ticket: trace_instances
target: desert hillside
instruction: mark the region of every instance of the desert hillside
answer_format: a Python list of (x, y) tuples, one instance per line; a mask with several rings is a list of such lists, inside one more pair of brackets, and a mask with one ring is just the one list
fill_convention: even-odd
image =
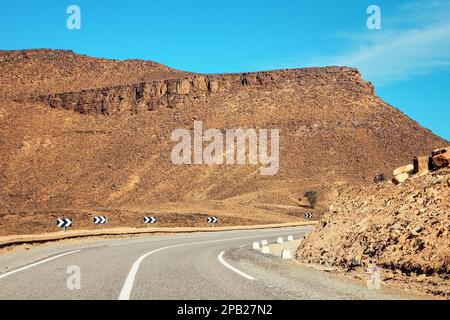
[[(334, 200), (338, 188), (350, 183), (354, 185), (372, 183), (374, 176), (402, 164), (412, 156), (449, 144), (377, 97), (371, 84), (363, 80), (357, 70), (345, 67), (314, 68), (268, 71), (252, 73), (203, 75), (178, 71), (153, 62), (139, 61), (114, 61), (92, 58), (65, 51), (33, 50), (0, 52), (0, 147), (0, 234), (54, 231), (54, 218), (65, 215), (78, 220), (77, 227), (92, 227), (89, 218), (94, 213), (105, 213), (118, 219), (110, 219), (112, 225), (138, 226), (142, 216), (147, 211), (166, 216), (163, 225), (192, 225), (204, 220), (206, 214), (217, 214), (223, 224), (283, 222), (303, 219), (303, 213), (309, 209), (302, 195), (307, 191), (317, 191), (319, 195), (315, 218)], [(194, 121), (202, 121), (204, 129), (280, 129), (280, 162), (278, 174), (263, 177), (255, 165), (173, 165), (170, 156), (175, 143), (171, 139), (172, 131), (179, 128), (193, 129)]]
[(41, 94), (46, 94), (97, 88), (137, 83), (141, 81), (151, 81), (182, 76), (187, 74), (186, 72), (178, 71), (152, 61), (134, 60), (123, 61), (94, 58), (76, 54), (71, 51), (41, 49), (39, 50), (28, 50), (0, 51), (0, 97), (26, 98)]

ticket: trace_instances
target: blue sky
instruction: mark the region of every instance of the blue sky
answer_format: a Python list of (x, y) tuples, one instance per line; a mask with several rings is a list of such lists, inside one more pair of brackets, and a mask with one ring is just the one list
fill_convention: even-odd
[[(53, 0), (25, 1), (20, 0), (2, 3), (0, 13), (0, 49), (52, 48), (67, 49), (93, 56), (120, 59), (140, 58), (156, 61), (178, 69), (206, 73), (252, 71), (270, 69), (333, 65), (347, 65), (359, 68), (365, 79), (373, 82), (378, 95), (442, 137), (450, 139), (450, 0), (375, 0), (371, 1), (359, 0), (334, 1), (326, 0), (280, 0), (176, 1), (131, 0), (127, 1), (85, 0)], [(367, 7), (373, 3), (381, 8), (382, 30), (369, 30), (366, 25)], [(81, 30), (66, 29), (67, 7), (73, 4), (81, 7)]]

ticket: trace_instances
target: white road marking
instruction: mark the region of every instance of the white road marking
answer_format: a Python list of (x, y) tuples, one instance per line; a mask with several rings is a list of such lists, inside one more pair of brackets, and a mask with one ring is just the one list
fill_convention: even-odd
[(59, 258), (65, 256), (81, 251), (82, 250), (73, 250), (75, 251), (68, 252), (55, 256), (33, 263), (27, 266), (22, 267), (18, 269), (8, 272), (4, 274), (0, 275), (0, 279), (5, 278), (11, 275), (28, 269), (45, 263)]
[(154, 240), (137, 241), (133, 241), (121, 243), (110, 244), (106, 246), (109, 247), (115, 247), (128, 245), (133, 244), (137, 244), (151, 242), (157, 241), (161, 241), (164, 239), (157, 239), (159, 240), (154, 239)]
[[(144, 259), (153, 254), (161, 251), (173, 248), (177, 248), (192, 245), (205, 244), (228, 241), (244, 239), (255, 238), (261, 237), (261, 235), (254, 235), (252, 236), (248, 236), (233, 238), (222, 239), (206, 241), (198, 242), (187, 243), (163, 247), (149, 252), (145, 254), (138, 258), (132, 266), (121, 291), (119, 296), (119, 300), (130, 300), (130, 298), (133, 287), (137, 273), (139, 269), (140, 265)], [(278, 235), (281, 233), (280, 232), (265, 235), (263, 236), (273, 236)]]
[(231, 270), (245, 278), (249, 280), (256, 280), (255, 278), (249, 275), (234, 267), (227, 263), (223, 258), (224, 251), (223, 251), (219, 254), (218, 259), (226, 268), (227, 268)]
[(207, 233), (209, 234), (205, 234), (198, 236), (186, 236), (168, 237), (170, 236), (165, 237), (161, 237), (150, 239), (138, 241), (131, 241), (120, 243), (118, 243), (107, 245), (109, 247), (114, 247), (127, 245), (134, 244), (139, 244), (158, 241), (158, 242), (166, 240), (170, 241), (182, 239), (189, 239), (202, 238), (206, 238), (211, 236), (211, 233)]

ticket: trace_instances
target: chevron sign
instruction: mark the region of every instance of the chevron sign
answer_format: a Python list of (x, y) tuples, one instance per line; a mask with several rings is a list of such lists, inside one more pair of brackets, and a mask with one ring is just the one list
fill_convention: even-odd
[(94, 224), (106, 224), (107, 222), (107, 217), (103, 216), (95, 216), (94, 219)]
[(214, 216), (211, 216), (207, 218), (207, 222), (210, 223), (214, 224), (218, 223), (218, 218)]
[(71, 226), (72, 225), (72, 221), (69, 219), (64, 218), (60, 219), (57, 219), (57, 225), (58, 227), (66, 229), (66, 228)]
[(151, 216), (149, 217), (144, 217), (144, 223), (148, 224), (152, 224), (156, 223), (157, 219), (155, 217)]
[(306, 212), (304, 215), (306, 219), (312, 219), (313, 215), (313, 213), (311, 212)]

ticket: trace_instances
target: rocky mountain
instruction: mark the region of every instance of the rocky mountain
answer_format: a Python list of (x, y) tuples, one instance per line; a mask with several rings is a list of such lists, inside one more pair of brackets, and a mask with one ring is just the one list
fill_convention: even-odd
[[(303, 196), (306, 191), (318, 191), (319, 201), (315, 210), (317, 219), (335, 197), (337, 188), (346, 184), (371, 184), (374, 176), (402, 164), (412, 156), (449, 144), (376, 96), (372, 84), (363, 80), (357, 70), (345, 67), (311, 68), (236, 74), (197, 74), (174, 70), (153, 62), (141, 61), (114, 61), (78, 55), (72, 52), (47, 50), (0, 51), (0, 147), (0, 233), (18, 232), (16, 226), (17, 216), (24, 220), (19, 232), (38, 232), (54, 229), (54, 218), (65, 213), (73, 217), (83, 217), (94, 212), (114, 213), (118, 220), (110, 219), (112, 225), (136, 225), (144, 212), (167, 214), (166, 225), (191, 225), (203, 220), (204, 215), (216, 213), (224, 224), (282, 222), (303, 219), (304, 210), (310, 210)], [(228, 129), (279, 129), (279, 168), (274, 176), (260, 175), (259, 164), (178, 165), (172, 164), (171, 153), (176, 143), (171, 138), (175, 129), (186, 129), (193, 134), (195, 121), (202, 122), (203, 130), (216, 129), (223, 133)], [(89, 221), (82, 220), (77, 226), (90, 227)]]

